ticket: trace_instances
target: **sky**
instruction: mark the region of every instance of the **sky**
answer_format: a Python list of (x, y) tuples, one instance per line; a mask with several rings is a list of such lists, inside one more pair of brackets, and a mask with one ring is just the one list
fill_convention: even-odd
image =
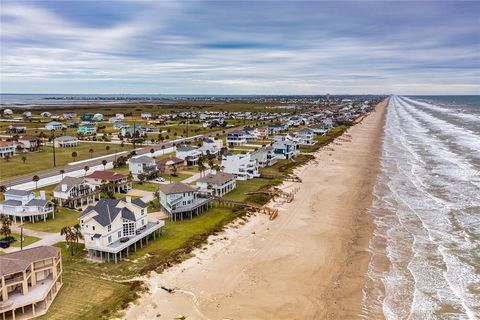
[(381, 2), (365, 1), (205, 1), (199, 0), (181, 1), (92, 1), (0, 0), (0, 92), (4, 93), (213, 94), (385, 94), (480, 94), (480, 1), (385, 1)]

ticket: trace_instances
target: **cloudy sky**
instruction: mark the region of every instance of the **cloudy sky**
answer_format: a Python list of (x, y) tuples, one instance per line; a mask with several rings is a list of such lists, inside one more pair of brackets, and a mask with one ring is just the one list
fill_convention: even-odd
[(354, 93), (442, 94), (480, 94), (480, 1), (371, 2), (273, 1), (102, 1), (44, 1), (0, 0), (1, 4), (1, 84), (1, 93), (140, 93), (191, 94), (299, 94)]

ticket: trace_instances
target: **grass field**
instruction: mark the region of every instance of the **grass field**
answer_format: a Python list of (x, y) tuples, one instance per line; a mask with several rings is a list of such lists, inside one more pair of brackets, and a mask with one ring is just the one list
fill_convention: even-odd
[(24, 228), (37, 231), (57, 233), (65, 226), (73, 226), (78, 223), (79, 211), (60, 207), (55, 215), (55, 220), (50, 216), (46, 222), (27, 223), (22, 225)]
[[(189, 174), (181, 172), (180, 172), (176, 174), (178, 175), (176, 176), (172, 176), (171, 179), (172, 182), (176, 182), (181, 181), (188, 178), (192, 176), (194, 174)], [(165, 174), (158, 175), (166, 180), (165, 181), (169, 182), (170, 180), (170, 175), (166, 174)]]
[(142, 184), (141, 184), (138, 182), (133, 182), (132, 188), (135, 189), (152, 192), (157, 192), (160, 185), (155, 183), (145, 182)]
[[(22, 155), (18, 155), (10, 158), (8, 162), (5, 160), (0, 160), (0, 179), (4, 179), (31, 174), (32, 176), (37, 172), (45, 170), (53, 169), (53, 149), (49, 146), (44, 146), (41, 151), (29, 153)], [(111, 144), (109, 152), (106, 149), (106, 145), (104, 144), (81, 142), (79, 147), (71, 148), (55, 148), (56, 158), (56, 166), (62, 166), (71, 162), (84, 160), (122, 151), (128, 151), (128, 147), (121, 148), (121, 146), (116, 144)], [(72, 155), (73, 151), (77, 153), (77, 157), (73, 159)], [(24, 156), (27, 158), (24, 164), (22, 158)], [(93, 153), (88, 152), (93, 148)]]
[[(35, 237), (31, 236), (23, 235), (24, 240), (23, 243), (23, 247), (27, 246), (40, 240), (40, 238)], [(10, 245), (13, 247), (20, 247), (21, 245), (21, 240), (20, 242), (21, 237), (20, 234), (14, 233), (12, 233), (11, 236), (13, 236), (16, 240), (16, 241), (11, 243)]]

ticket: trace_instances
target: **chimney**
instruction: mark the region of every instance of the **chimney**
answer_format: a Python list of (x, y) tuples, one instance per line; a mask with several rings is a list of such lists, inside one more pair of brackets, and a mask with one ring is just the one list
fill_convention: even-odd
[(40, 192), (40, 199), (45, 200), (46, 200), (46, 194), (44, 190), (43, 190), (41, 191)]
[(67, 190), (67, 184), (62, 184), (61, 186), (61, 190), (62, 192), (66, 192)]
[(131, 203), (131, 196), (126, 196), (126, 201), (127, 203)]

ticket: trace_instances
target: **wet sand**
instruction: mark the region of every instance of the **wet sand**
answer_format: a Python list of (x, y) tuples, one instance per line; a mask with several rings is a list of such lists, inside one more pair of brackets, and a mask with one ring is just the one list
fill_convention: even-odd
[[(209, 238), (208, 245), (194, 252), (195, 256), (159, 274), (153, 273), (146, 279), (151, 291), (126, 310), (123, 319), (172, 319), (179, 316), (186, 316), (190, 319), (341, 319), (358, 318), (361, 313), (362, 290), (366, 280), (366, 274), (370, 257), (368, 245), (373, 229), (372, 217), (366, 212), (372, 200), (372, 191), (377, 175), (384, 121), (385, 102), (334, 143), (316, 153), (316, 159), (295, 172), (303, 179), (302, 183), (285, 182), (281, 188), (288, 190), (298, 189), (294, 202), (285, 204), (273, 203), (279, 210), (279, 216), (273, 221), (269, 221), (266, 215), (259, 214), (252, 217), (244, 224), (238, 221), (226, 229), (222, 234)], [(160, 287), (178, 288), (174, 294), (168, 293)]]

